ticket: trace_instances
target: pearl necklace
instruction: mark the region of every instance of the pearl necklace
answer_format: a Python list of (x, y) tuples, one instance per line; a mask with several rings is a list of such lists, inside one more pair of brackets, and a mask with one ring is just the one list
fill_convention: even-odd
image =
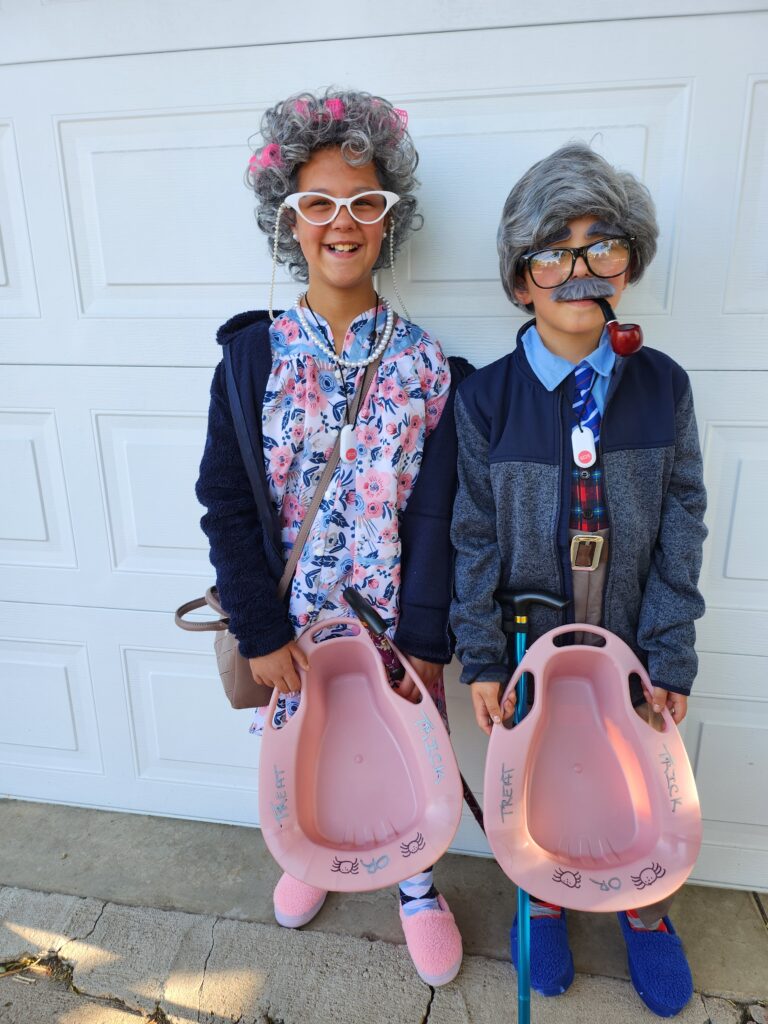
[(342, 376), (342, 369), (357, 369), (366, 367), (375, 361), (385, 350), (391, 339), (394, 327), (394, 313), (387, 299), (382, 297), (381, 302), (386, 312), (386, 321), (384, 327), (379, 336), (379, 341), (368, 357), (358, 360), (345, 359), (338, 355), (325, 337), (311, 326), (305, 315), (301, 303), (307, 293), (301, 293), (296, 300), (295, 306), (301, 325), (307, 336), (324, 355), (331, 361), (336, 378), (340, 380)]

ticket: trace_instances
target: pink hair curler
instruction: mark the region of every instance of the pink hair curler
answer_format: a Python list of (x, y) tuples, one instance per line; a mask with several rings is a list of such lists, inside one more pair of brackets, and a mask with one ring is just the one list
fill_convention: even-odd
[(339, 98), (330, 98), (325, 100), (324, 105), (325, 110), (332, 120), (343, 120), (346, 110), (344, 102)]
[(280, 146), (276, 143), (270, 143), (255, 154), (250, 157), (248, 165), (249, 173), (254, 176), (258, 174), (260, 169), (272, 167), (280, 168), (284, 167)]
[[(421, 702), (415, 705), (392, 690), (379, 655), (366, 630), (350, 618), (325, 619), (304, 631), (298, 641), (310, 661), (307, 672), (301, 672), (302, 698), (298, 711), (277, 730), (272, 723), (278, 693), (274, 693), (261, 745), (259, 799), (260, 824), (268, 848), (283, 870), (305, 883), (333, 891), (354, 892), (379, 890), (419, 873), (434, 864), (448, 848), (459, 826), (462, 804), (460, 776), (447, 732), (430, 696), (407, 659), (391, 645), (421, 693)], [(351, 634), (317, 641), (316, 633), (343, 623)]]
[[(523, 671), (535, 680), (535, 699), (529, 714), (512, 729), (495, 724), (487, 752), (484, 787), (485, 825), (489, 844), (502, 870), (520, 887), (540, 899), (569, 908), (587, 911), (617, 911), (653, 904), (675, 892), (686, 880), (696, 862), (702, 839), (701, 813), (694, 778), (680, 733), (666, 707), (663, 713), (663, 731), (658, 732), (633, 711), (629, 694), (629, 677), (636, 673), (649, 698), (653, 689), (644, 668), (629, 647), (610, 632), (594, 626), (575, 624), (551, 630), (532, 645), (506, 689), (510, 694)], [(579, 630), (604, 638), (605, 646), (556, 646), (553, 639)]]

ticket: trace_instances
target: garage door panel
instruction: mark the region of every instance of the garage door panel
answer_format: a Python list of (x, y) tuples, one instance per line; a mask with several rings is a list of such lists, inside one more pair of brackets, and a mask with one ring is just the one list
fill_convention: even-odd
[(94, 711), (91, 674), (85, 644), (45, 642), (2, 636), (0, 640), (0, 764), (36, 769), (99, 773), (103, 771), (98, 730)]
[(102, 476), (102, 500), (107, 513), (112, 568), (117, 571), (200, 575), (206, 568), (208, 547), (199, 525), (201, 509), (194, 499), (193, 485), (198, 475), (207, 423), (205, 415), (195, 417), (162, 413), (135, 413), (128, 415), (100, 413), (93, 417), (98, 455)]
[[(248, 733), (251, 711), (233, 711), (226, 701), (216, 669), (211, 634), (181, 633), (167, 614), (0, 603), (0, 696), (11, 713), (0, 722), (0, 774), (4, 793), (40, 799), (257, 825), (258, 740)], [(49, 699), (49, 708), (34, 721), (37, 702)]]
[(768, 165), (768, 77), (754, 77), (749, 80), (748, 98), (744, 121), (744, 137), (735, 211), (735, 234), (729, 262), (729, 268), (724, 308), (725, 314), (768, 314), (768, 290), (766, 283), (765, 240), (768, 235), (768, 177), (765, 170)]
[(51, 410), (6, 409), (0, 412), (0, 478), (3, 482), (3, 499), (0, 503), (0, 563), (47, 568), (77, 568), (70, 512), (55, 412)]
[(130, 724), (138, 777), (163, 782), (182, 782), (199, 785), (216, 785), (256, 793), (258, 776), (254, 755), (258, 742), (245, 728), (233, 729), (233, 718), (226, 704), (212, 653), (212, 639), (209, 634), (206, 653), (181, 653), (177, 650), (123, 648), (126, 689), (130, 714)]
[(0, 316), (20, 318), (34, 318), (40, 315), (30, 247), (25, 205), (18, 162), (13, 123), (0, 120)]
[(702, 811), (705, 819), (737, 826), (754, 826), (762, 832), (768, 853), (768, 790), (758, 783), (768, 775), (768, 703), (708, 697), (698, 694), (689, 711), (690, 720), (686, 729), (686, 741), (689, 748), (693, 747), (693, 764), (702, 799)]
[(261, 110), (247, 109), (120, 115), (106, 112), (88, 120), (62, 120), (59, 125), (63, 182), (81, 316), (102, 318), (143, 317), (218, 317), (222, 309), (238, 309), (254, 291), (265, 292), (272, 272), (268, 251), (254, 225), (252, 200), (245, 188), (235, 186), (244, 176), (248, 153), (245, 142), (260, 119)]
[[(734, 698), (742, 700), (762, 700), (766, 697), (765, 676), (765, 665), (762, 657), (740, 651), (721, 652), (708, 650), (706, 646), (708, 630), (699, 629), (697, 648), (699, 659), (699, 668), (692, 699), (697, 700), (701, 696), (721, 695), (727, 699)], [(709, 619), (716, 621), (720, 613), (719, 609), (709, 608), (703, 622), (705, 627)]]
[(707, 523), (710, 531), (706, 544), (702, 573), (702, 588), (708, 602), (714, 607), (768, 612), (768, 556), (765, 541), (764, 510), (768, 486), (768, 420), (766, 413), (764, 376), (733, 373), (707, 374), (693, 373), (692, 379), (703, 452), (705, 479), (708, 495)]
[(741, 875), (739, 884), (758, 888), (763, 886), (768, 868), (768, 793), (763, 783), (768, 771), (768, 701), (707, 696), (697, 683), (697, 692), (690, 704), (685, 726), (686, 743), (691, 755), (700, 796), (704, 823), (703, 853), (692, 877), (704, 881), (729, 877), (730, 865), (748, 851), (749, 872)]
[(734, 831), (731, 826), (725, 826), (720, 837), (710, 832), (710, 836), (703, 844), (691, 880), (698, 883), (727, 887), (763, 890), (768, 869), (768, 855), (764, 849), (752, 847), (750, 834)]
[[(0, 513), (0, 523), (6, 526), (5, 536), (0, 536), (0, 587), (20, 600), (169, 611), (204, 590), (213, 580), (206, 540), (198, 526), (203, 510), (196, 501), (194, 487), (205, 442), (211, 371), (183, 369), (8, 367), (0, 383), (0, 402), (36, 401), (55, 408), (0, 413), (0, 439), (22, 439), (1, 449), (0, 468), (8, 468), (10, 511)], [(40, 453), (34, 460), (31, 437)], [(39, 533), (45, 524), (48, 539)]]
[(652, 191), (664, 229), (656, 259), (641, 283), (631, 293), (632, 313), (638, 315), (655, 315), (669, 312), (673, 274), (673, 241), (679, 230), (680, 210), (677, 201), (683, 186), (685, 141), (688, 131), (690, 88), (686, 82), (655, 86), (602, 83), (589, 88), (575, 82), (566, 89), (531, 90), (520, 88), (502, 95), (485, 96), (472, 94), (409, 102), (409, 118), (419, 149), (423, 188), (420, 198), (427, 226), (411, 241), (408, 265), (409, 292), (425, 323), (447, 313), (460, 316), (480, 300), (484, 316), (506, 317), (511, 307), (499, 283), (498, 257), (493, 244), (503, 205), (511, 186), (527, 168), (563, 144), (576, 139), (589, 143), (610, 161), (642, 177)]

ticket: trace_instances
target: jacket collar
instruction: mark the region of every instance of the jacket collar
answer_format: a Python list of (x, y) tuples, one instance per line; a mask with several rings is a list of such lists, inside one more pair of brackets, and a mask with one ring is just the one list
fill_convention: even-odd
[[(546, 389), (532, 368), (526, 354), (522, 339), (530, 327), (535, 327), (535, 317), (526, 322), (519, 328), (516, 338), (516, 346), (512, 356), (517, 360), (519, 368), (525, 377), (536, 384), (544, 390)], [(606, 405), (607, 405), (620, 382), (625, 370), (628, 357), (616, 355), (613, 372), (612, 372), (606, 397)]]

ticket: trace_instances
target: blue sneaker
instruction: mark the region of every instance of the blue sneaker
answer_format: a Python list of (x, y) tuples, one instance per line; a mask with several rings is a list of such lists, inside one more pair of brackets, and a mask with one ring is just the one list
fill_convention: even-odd
[[(559, 918), (543, 917), (532, 917), (530, 924), (530, 969), (531, 987), (538, 993), (545, 996), (554, 996), (564, 993), (570, 986), (574, 978), (574, 964), (568, 942), (567, 927), (565, 911), (561, 910)], [(510, 933), (511, 959), (517, 971), (518, 965), (518, 931), (516, 914)]]
[(628, 921), (624, 912), (617, 914), (627, 948), (627, 956), (631, 979), (638, 994), (648, 1008), (660, 1017), (671, 1017), (679, 1013), (693, 996), (693, 981), (683, 946), (668, 917), (662, 918), (668, 932), (634, 930)]

